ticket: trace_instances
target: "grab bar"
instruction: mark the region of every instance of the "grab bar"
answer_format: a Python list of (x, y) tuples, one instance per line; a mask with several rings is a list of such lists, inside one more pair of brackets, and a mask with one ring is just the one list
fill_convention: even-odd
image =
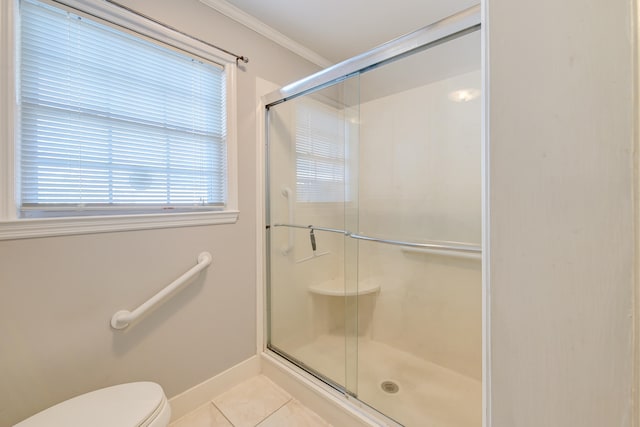
[(353, 233), (349, 231), (331, 228), (319, 227), (311, 225), (306, 226), (294, 224), (276, 223), (272, 227), (282, 227), (308, 229), (330, 232), (341, 234), (354, 239), (369, 241), (399, 246), (420, 249), (431, 249), (445, 251), (451, 251), (475, 253), (482, 253), (480, 246), (460, 242), (440, 241), (434, 241), (426, 243), (409, 242), (405, 241), (393, 240), (379, 238)]
[(308, 229), (306, 230), (312, 229), (318, 231), (323, 231), (336, 233), (341, 234), (349, 234), (349, 232), (344, 230), (332, 228), (321, 227), (310, 225), (303, 225), (283, 223), (276, 223), (271, 226), (276, 227), (284, 227), (291, 228)]
[(198, 263), (170, 284), (132, 311), (125, 310), (121, 310), (115, 313), (111, 319), (111, 327), (115, 329), (120, 330), (125, 328), (142, 316), (149, 310), (162, 302), (172, 293), (183, 285), (188, 281), (210, 265), (212, 261), (212, 255), (208, 252), (203, 252), (198, 255)]
[(383, 239), (350, 233), (349, 232), (349, 237), (356, 239), (381, 243), (419, 249), (429, 249), (446, 251), (467, 252), (479, 252), (482, 250), (477, 246), (463, 243), (443, 241), (444, 242), (433, 242), (425, 243), (409, 242), (393, 240)]
[(405, 247), (401, 250), (406, 253), (410, 253), (431, 255), (435, 255), (451, 257), (460, 258), (481, 260), (482, 256), (481, 251), (475, 252), (468, 251), (450, 250), (435, 249), (429, 248), (425, 248)]
[[(291, 189), (287, 187), (282, 187), (281, 194), (287, 199), (288, 203), (288, 215), (289, 221), (294, 222), (294, 207), (293, 194)], [(288, 242), (287, 246), (281, 249), (281, 253), (286, 256), (293, 249), (294, 245), (294, 230), (290, 228), (288, 236)]]

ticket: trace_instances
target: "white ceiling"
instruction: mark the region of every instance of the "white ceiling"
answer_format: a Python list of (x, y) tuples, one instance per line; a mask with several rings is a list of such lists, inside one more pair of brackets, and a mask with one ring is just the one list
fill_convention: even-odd
[(317, 1), (303, 0), (225, 0), (230, 4), (255, 18), (286, 36), (334, 63), (347, 59), (381, 44), (477, 4), (478, 0), (324, 0)]

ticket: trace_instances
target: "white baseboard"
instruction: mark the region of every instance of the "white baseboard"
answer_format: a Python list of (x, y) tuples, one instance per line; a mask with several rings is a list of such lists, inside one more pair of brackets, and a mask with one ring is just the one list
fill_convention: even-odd
[(205, 381), (168, 400), (171, 406), (171, 422), (178, 419), (236, 385), (261, 373), (261, 358), (256, 355)]
[(349, 400), (343, 395), (330, 387), (309, 378), (305, 375), (286, 365), (271, 354), (262, 352), (262, 374), (266, 376), (272, 380), (305, 406), (315, 412), (326, 421), (335, 426), (366, 427), (394, 427), (399, 425), (381, 415), (373, 415), (372, 411), (357, 401)]

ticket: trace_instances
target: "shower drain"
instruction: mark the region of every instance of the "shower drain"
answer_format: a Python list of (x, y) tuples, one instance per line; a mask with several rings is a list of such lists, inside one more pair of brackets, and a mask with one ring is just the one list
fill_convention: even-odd
[(396, 393), (399, 391), (399, 387), (395, 382), (391, 381), (385, 381), (381, 383), (381, 387), (384, 392), (389, 393)]

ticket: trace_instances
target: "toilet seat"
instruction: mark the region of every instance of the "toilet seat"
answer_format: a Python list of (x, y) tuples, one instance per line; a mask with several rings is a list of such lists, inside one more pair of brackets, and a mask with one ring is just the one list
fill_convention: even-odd
[(171, 411), (163, 390), (158, 384), (151, 382), (136, 382), (108, 387), (75, 397), (44, 410), (17, 424), (13, 427), (88, 427), (166, 427), (169, 422)]

